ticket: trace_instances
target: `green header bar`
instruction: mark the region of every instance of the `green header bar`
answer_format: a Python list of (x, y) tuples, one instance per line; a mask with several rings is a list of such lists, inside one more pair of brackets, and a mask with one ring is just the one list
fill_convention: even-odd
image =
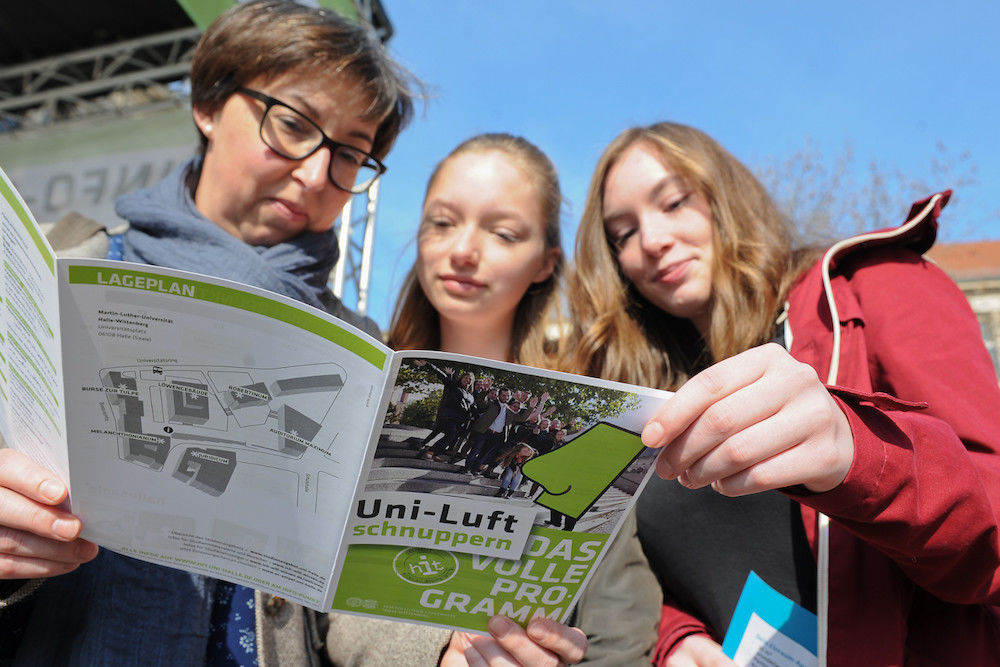
[[(238, 2), (234, 0), (178, 0), (178, 4), (184, 9), (197, 27), (203, 31), (222, 13), (227, 9)], [(359, 21), (359, 13), (354, 0), (317, 0), (315, 4), (335, 11), (345, 17), (354, 21)]]
[(87, 284), (126, 288), (185, 297), (227, 306), (269, 317), (314, 334), (332, 342), (360, 357), (380, 370), (384, 369), (386, 358), (385, 352), (359, 337), (317, 316), (280, 302), (265, 297), (231, 288), (203, 282), (176, 278), (150, 272), (89, 266), (68, 265), (69, 284)]
[(0, 177), (0, 193), (9, 204), (28, 232), (36, 247), (52, 274), (55, 275), (55, 257), (51, 252), (39, 232), (37, 226), (32, 223), (31, 217), (21, 204), (18, 198), (4, 177)]

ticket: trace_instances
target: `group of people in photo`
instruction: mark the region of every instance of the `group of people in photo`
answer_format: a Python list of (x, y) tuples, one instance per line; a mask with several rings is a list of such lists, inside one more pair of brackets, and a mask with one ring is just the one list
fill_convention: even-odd
[[(494, 385), (494, 376), (482, 372), (460, 371), (448, 366), (441, 367), (429, 361), (415, 360), (415, 364), (431, 373), (440, 381), (442, 388), (432, 429), (417, 445), (419, 458), (458, 465), (470, 476), (501, 480), (496, 496), (509, 498), (520, 488), (522, 479), (521, 465), (532, 458), (552, 451), (566, 443), (570, 431), (556, 414), (557, 406), (551, 402), (547, 391), (536, 397), (527, 390)], [(537, 484), (533, 484), (529, 496), (538, 490)], [(574, 421), (573, 432), (578, 430)]]
[[(132, 559), (80, 539), (81, 521), (67, 507), (68, 487), (56, 474), (12, 449), (0, 449), (0, 663), (92, 665), (566, 665), (729, 665), (721, 644), (749, 571), (817, 616), (817, 659), (828, 665), (1000, 665), (1000, 386), (974, 314), (956, 284), (921, 256), (933, 243), (948, 191), (918, 202), (898, 227), (820, 247), (799, 245), (790, 222), (750, 170), (709, 135), (686, 124), (660, 122), (623, 129), (596, 160), (571, 258), (560, 242), (562, 198), (556, 167), (535, 143), (502, 130), (463, 139), (430, 173), (415, 233), (417, 251), (384, 338), (392, 349), (435, 350), (576, 373), (674, 391), (643, 428), (642, 442), (660, 451), (656, 470), (567, 624), (539, 616), (523, 626), (503, 616), (492, 617), (485, 635), (313, 610), (225, 581)], [(193, 56), (190, 100), (200, 150), (160, 184), (119, 199), (124, 260), (202, 272), (267, 289), (320, 308), (378, 337), (379, 326), (345, 307), (326, 285), (339, 253), (333, 223), (352, 194), (363, 192), (388, 170), (392, 178), (423, 178), (390, 170), (389, 150), (410, 119), (419, 84), (367, 30), (331, 12), (283, 0), (257, 0), (232, 6), (206, 30)], [(419, 456), (460, 465), (468, 475), (499, 475), (501, 495), (512, 495), (523, 483), (520, 466), (573, 435), (548, 396), (493, 384), (491, 375), (425, 364), (444, 386), (433, 429)], [(88, 252), (106, 256), (109, 219), (87, 241)]]

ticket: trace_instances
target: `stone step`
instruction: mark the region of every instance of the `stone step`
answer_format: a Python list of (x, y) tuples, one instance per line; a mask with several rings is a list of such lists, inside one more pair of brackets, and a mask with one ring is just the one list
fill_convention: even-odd
[[(375, 450), (374, 458), (404, 458), (415, 459), (422, 458), (422, 452), (418, 448), (400, 447), (398, 443), (380, 443)], [(454, 464), (464, 461), (464, 456), (461, 456), (453, 461)]]
[(393, 444), (393, 446), (411, 448), (415, 450), (419, 448), (424, 438), (424, 435), (417, 436), (413, 436), (406, 434), (400, 437), (400, 434), (386, 434), (384, 431), (380, 436), (379, 440), (380, 444), (384, 442)]
[(445, 484), (431, 480), (411, 479), (401, 483), (387, 480), (371, 482), (366, 484), (365, 491), (399, 491), (456, 495), (487, 496), (493, 496), (498, 488), (484, 485), (460, 484)]
[(463, 470), (461, 466), (419, 458), (386, 457), (373, 459), (373, 468), (378, 467), (401, 467), (428, 470), (439, 470), (453, 472), (458, 472)]
[(419, 451), (416, 449), (405, 448), (397, 446), (394, 443), (389, 446), (381, 444), (376, 448), (375, 454), (375, 458), (417, 458)]
[(409, 468), (387, 467), (381, 467), (370, 470), (369, 481), (382, 480), (405, 480), (416, 479), (437, 480), (452, 483), (459, 483), (468, 482), (473, 478), (464, 472), (456, 472), (445, 470), (432, 470)]

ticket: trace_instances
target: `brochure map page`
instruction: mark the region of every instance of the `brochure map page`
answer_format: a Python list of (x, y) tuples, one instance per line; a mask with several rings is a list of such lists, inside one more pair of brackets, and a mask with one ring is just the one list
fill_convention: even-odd
[(121, 262), (60, 260), (67, 414), (74, 510), (82, 517), (85, 537), (124, 553), (225, 578), (238, 578), (316, 608), (322, 606), (385, 379), (388, 349), (346, 325), (338, 326), (277, 295), (200, 276)]
[[(378, 442), (360, 477), (365, 480), (353, 505), (333, 605), (335, 610), (485, 632), (490, 616), (501, 613), (522, 624), (539, 615), (566, 622), (597, 565), (651, 474), (656, 452), (644, 448), (637, 433), (669, 393), (469, 357), (429, 352), (398, 352), (380, 413), (383, 417)], [(471, 475), (453, 462), (424, 459), (418, 455), (421, 440), (434, 434), (415, 425), (406, 418), (404, 369), (414, 370), (414, 357), (442, 367), (453, 366), (511, 388), (534, 387), (536, 396), (545, 389), (557, 413), (589, 416), (566, 426), (567, 437), (553, 449), (522, 464), (523, 482), (507, 498), (496, 497), (500, 479)], [(526, 429), (508, 437), (509, 442), (537, 443), (529, 420)]]

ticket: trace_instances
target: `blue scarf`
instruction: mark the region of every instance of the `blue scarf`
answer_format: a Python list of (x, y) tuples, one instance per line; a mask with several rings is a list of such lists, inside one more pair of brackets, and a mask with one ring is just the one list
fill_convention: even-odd
[(186, 184), (188, 171), (200, 168), (200, 158), (195, 158), (178, 167), (159, 184), (116, 199), (116, 213), (131, 223), (124, 237), (124, 260), (134, 262), (203, 273), (263, 288), (323, 309), (322, 297), (327, 290), (328, 275), (339, 257), (339, 248), (334, 230), (322, 233), (304, 233), (274, 246), (251, 246), (225, 231), (198, 211)]

